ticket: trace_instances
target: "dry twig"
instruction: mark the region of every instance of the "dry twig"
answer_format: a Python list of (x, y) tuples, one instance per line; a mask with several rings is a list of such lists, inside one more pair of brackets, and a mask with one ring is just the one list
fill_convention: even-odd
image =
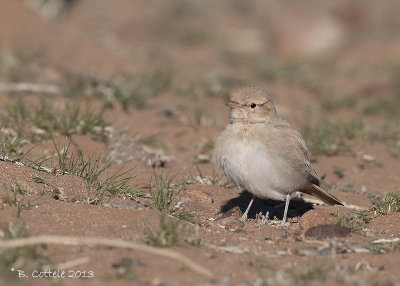
[(399, 242), (400, 240), (400, 239), (398, 236), (397, 238), (389, 239), (381, 239), (375, 240), (371, 243), (376, 244), (381, 244), (392, 243)]
[(0, 92), (20, 92), (41, 93), (45, 93), (58, 95), (62, 95), (63, 93), (62, 89), (59, 87), (54, 85), (48, 84), (26, 83), (28, 82), (12, 83), (8, 83), (0, 82)]
[(33, 166), (35, 165), (30, 166), (23, 163), (17, 160), (15, 160), (9, 157), (5, 156), (4, 156), (0, 154), (0, 161), (8, 162), (13, 163), (19, 166), (22, 166), (34, 169), (42, 172), (51, 173), (53, 172), (52, 169), (46, 167), (40, 166)]
[(63, 263), (59, 264), (58, 264), (56, 268), (62, 270), (74, 267), (80, 265), (84, 264), (90, 261), (90, 258), (88, 257), (83, 257), (81, 258), (80, 258)]

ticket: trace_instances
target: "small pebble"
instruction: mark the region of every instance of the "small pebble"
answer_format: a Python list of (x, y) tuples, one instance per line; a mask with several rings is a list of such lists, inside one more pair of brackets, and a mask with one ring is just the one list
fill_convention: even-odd
[(318, 239), (322, 239), (340, 237), (345, 237), (349, 235), (351, 231), (347, 228), (342, 227), (334, 224), (327, 224), (325, 225), (318, 225), (314, 227), (309, 228), (305, 233), (305, 236), (309, 238)]
[(209, 155), (199, 154), (196, 157), (195, 162), (201, 164), (205, 163), (209, 163), (211, 161), (211, 157)]
[(362, 157), (363, 160), (367, 162), (372, 162), (376, 160), (377, 159), (373, 156), (368, 154), (364, 154)]

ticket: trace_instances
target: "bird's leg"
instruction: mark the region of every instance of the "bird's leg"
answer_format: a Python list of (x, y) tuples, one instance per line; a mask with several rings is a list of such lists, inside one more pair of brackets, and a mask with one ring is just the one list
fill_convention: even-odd
[(289, 193), (286, 197), (286, 200), (284, 212), (282, 223), (283, 226), (286, 223), (288, 208), (290, 200), (290, 196)]
[(247, 216), (253, 202), (255, 197), (254, 198), (254, 194), (245, 212), (240, 219), (240, 221), (244, 222), (245, 221), (247, 220)]

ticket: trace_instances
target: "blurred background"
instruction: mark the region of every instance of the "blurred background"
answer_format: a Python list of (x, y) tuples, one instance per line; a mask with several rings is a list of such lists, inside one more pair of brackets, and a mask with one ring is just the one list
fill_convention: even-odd
[[(399, 157), (400, 57), (400, 19), (397, 15), (400, 5), (397, 1), (298, 1), (294, 2), (270, 1), (197, 1), (175, 0), (168, 1), (88, 0), (2, 0), (0, 15), (0, 78), (3, 92), (15, 92), (20, 86), (11, 85), (18, 83), (36, 83), (41, 94), (61, 94), (67, 98), (83, 98), (100, 99), (101, 103), (92, 104), (104, 111), (116, 104), (124, 112), (108, 116), (116, 126), (137, 134), (152, 135), (152, 130), (138, 125), (153, 116), (154, 112), (135, 119), (135, 123), (125, 125), (126, 119), (149, 107), (168, 118), (174, 117), (179, 124), (195, 127), (214, 126), (211, 136), (222, 129), (227, 119), (227, 112), (223, 105), (231, 90), (242, 85), (257, 85), (269, 89), (275, 99), (279, 112), (303, 132), (314, 154), (333, 155), (345, 150), (343, 140), (358, 138), (365, 142), (379, 141), (389, 148), (393, 155)], [(55, 128), (42, 123), (37, 132), (26, 131), (20, 122), (27, 122), (23, 115), (16, 113), (8, 104), (2, 121), (21, 136), (35, 138), (40, 132)], [(33, 87), (22, 86), (31, 93)]]
[[(90, 100), (90, 107), (96, 106), (103, 111), (117, 106), (117, 113), (109, 112), (108, 117), (116, 127), (135, 134), (153, 135), (156, 131), (139, 125), (156, 113), (166, 120), (194, 128), (194, 133), (202, 131), (198, 127), (213, 126), (209, 139), (222, 129), (227, 120), (227, 110), (222, 106), (232, 89), (245, 85), (258, 85), (269, 90), (275, 99), (279, 112), (298, 128), (302, 129), (313, 154), (334, 155), (346, 149), (343, 140), (358, 138), (365, 142), (382, 142), (395, 156), (399, 157), (400, 87), (400, 19), (397, 15), (400, 5), (397, 1), (306, 1), (286, 2), (278, 1), (197, 1), (175, 0), (168, 1), (88, 0), (2, 0), (0, 15), (0, 80), (9, 100), (16, 100), (10, 94), (20, 88), (19, 83), (37, 83), (41, 97), (54, 98), (46, 94), (61, 94), (68, 99)], [(35, 139), (41, 131), (57, 131), (55, 127), (33, 122), (36, 133), (22, 126), (32, 123), (16, 107), (4, 102), (3, 122), (21, 136)], [(134, 117), (147, 108), (153, 112)], [(31, 93), (33, 87), (22, 86)], [(131, 118), (131, 124), (125, 124), (127, 118)], [(65, 130), (61, 133), (76, 133)]]
[[(336, 1), (288, 2), (266, 1), (185, 1), (181, 0), (145, 2), (141, 1), (73, 0), (32, 0), (20, 1), (2, 0), (1, 22), (2, 78), (10, 78), (11, 69), (16, 68), (18, 60), (24, 60), (28, 71), (29, 59), (40, 58), (36, 66), (48, 66), (49, 70), (60, 68), (70, 71), (95, 74), (104, 77), (111, 77), (127, 73), (135, 73), (158, 68), (169, 70), (173, 75), (173, 84), (178, 88), (189, 88), (203, 80), (215, 94), (218, 86), (233, 85), (238, 82), (268, 84), (283, 81), (302, 87), (309, 92), (323, 84), (328, 85), (324, 92), (338, 93), (343, 95), (356, 92), (354, 85), (384, 83), (386, 71), (398, 64), (400, 55), (399, 20), (396, 13), (400, 5), (397, 1)], [(45, 74), (37, 75), (37, 80), (44, 80)], [(58, 80), (54, 74), (46, 80)], [(318, 90), (322, 97), (324, 90)], [(30, 67), (33, 74), (34, 67)]]
[(221, 96), (233, 87), (245, 84), (257, 84), (280, 90), (282, 84), (286, 85), (284, 93), (294, 98), (310, 96), (324, 97), (328, 104), (335, 99), (362, 94), (366, 97), (382, 97), (397, 76), (400, 54), (400, 20), (396, 13), (400, 5), (397, 1), (298, 1), (294, 3), (273, 1), (192, 1), (174, 0), (170, 1), (84, 0), (3, 0), (0, 18), (1, 79), (13, 81), (29, 80), (34, 82), (59, 83), (65, 78), (64, 73), (77, 73), (96, 76), (106, 79), (124, 75), (135, 75), (159, 71), (167, 73), (174, 90), (187, 94), (212, 95)]

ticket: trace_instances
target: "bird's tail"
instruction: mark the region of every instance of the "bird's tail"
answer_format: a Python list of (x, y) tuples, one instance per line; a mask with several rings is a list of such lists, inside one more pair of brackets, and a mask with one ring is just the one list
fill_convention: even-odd
[(339, 199), (325, 191), (318, 186), (314, 184), (310, 185), (301, 191), (307, 194), (312, 195), (319, 198), (320, 199), (324, 202), (330, 205), (335, 205), (335, 204), (339, 205), (343, 205), (339, 200)]

